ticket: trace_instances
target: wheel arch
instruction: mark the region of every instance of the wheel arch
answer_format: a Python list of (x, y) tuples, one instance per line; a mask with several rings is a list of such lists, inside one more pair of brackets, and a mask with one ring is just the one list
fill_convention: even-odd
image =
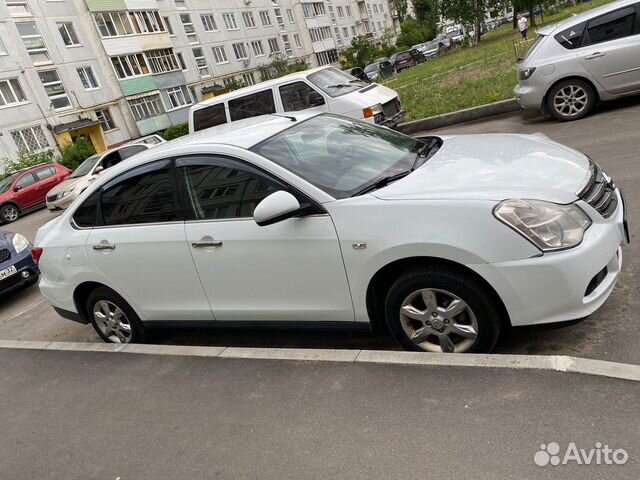
[(370, 280), (366, 290), (366, 306), (372, 329), (376, 331), (387, 332), (384, 310), (384, 300), (393, 282), (403, 271), (422, 266), (438, 266), (470, 277), (484, 286), (495, 303), (501, 314), (501, 323), (503, 328), (511, 328), (511, 323), (508, 312), (504, 303), (494, 288), (479, 274), (462, 264), (449, 260), (437, 257), (421, 256), (414, 256), (394, 260), (379, 269)]
[(10, 205), (15, 207), (18, 209), (19, 213), (22, 213), (22, 209), (18, 203), (12, 200), (7, 200), (9, 201), (6, 201), (0, 205), (0, 210), (4, 207), (8, 205)]
[(85, 281), (77, 286), (74, 291), (73, 296), (74, 303), (81, 318), (85, 323), (91, 323), (91, 319), (87, 310), (87, 300), (92, 291), (98, 288), (106, 288), (115, 292), (112, 288), (102, 283), (93, 281)]
[(598, 88), (594, 82), (586, 76), (579, 75), (570, 75), (559, 79), (552, 83), (547, 89), (543, 97), (542, 102), (542, 111), (545, 113), (549, 113), (547, 105), (549, 94), (553, 88), (559, 84), (568, 80), (580, 80), (585, 82), (590, 85), (595, 95), (595, 103), (600, 102), (600, 94)]

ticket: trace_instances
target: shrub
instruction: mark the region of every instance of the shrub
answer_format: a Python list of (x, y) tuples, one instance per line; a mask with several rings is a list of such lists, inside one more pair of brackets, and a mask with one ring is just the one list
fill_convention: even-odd
[(92, 144), (83, 137), (79, 137), (75, 142), (69, 143), (61, 148), (61, 152), (62, 154), (59, 163), (72, 170), (74, 170), (85, 160), (96, 153), (96, 151)]
[(189, 130), (188, 123), (183, 123), (175, 125), (168, 128), (162, 133), (162, 137), (167, 141), (175, 139), (188, 134)]
[(35, 166), (40, 164), (53, 163), (54, 159), (54, 151), (50, 150), (40, 152), (35, 152), (19, 151), (17, 159), (3, 159), (4, 169), (4, 176), (7, 176), (20, 170)]

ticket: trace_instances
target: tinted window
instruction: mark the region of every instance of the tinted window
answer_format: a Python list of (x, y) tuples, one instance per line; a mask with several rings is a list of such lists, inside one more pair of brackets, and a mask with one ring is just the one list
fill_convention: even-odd
[(101, 198), (101, 211), (104, 225), (115, 225), (149, 223), (175, 221), (180, 219), (179, 211), (175, 197), (170, 167), (171, 161), (162, 161), (136, 168), (110, 182), (104, 189)]
[(40, 181), (50, 177), (54, 176), (56, 172), (55, 171), (54, 167), (49, 166), (44, 168), (39, 169), (34, 172), (33, 172), (39, 182)]
[(282, 86), (279, 89), (284, 111), (297, 111), (325, 104), (323, 97), (306, 83), (301, 82), (294, 83)]
[(33, 175), (29, 173), (25, 175), (16, 183), (16, 187), (24, 188), (29, 186), (35, 183), (35, 179)]
[[(582, 37), (584, 33), (586, 22), (580, 24), (564, 30), (560, 33), (556, 34), (554, 38), (565, 48), (570, 49), (574, 49), (579, 47), (581, 42)], [(540, 36), (535, 40), (538, 42), (544, 36)], [(533, 44), (528, 51), (533, 51), (534, 44)]]
[(196, 110), (193, 115), (194, 127), (194, 131), (202, 130), (211, 127), (227, 123), (224, 103), (213, 105)]
[(635, 17), (635, 7), (628, 7), (596, 18), (590, 21), (587, 28), (587, 37), (585, 40), (586, 44), (593, 44), (617, 39), (632, 35), (634, 31)]
[(109, 168), (115, 165), (121, 161), (120, 155), (120, 151), (115, 151), (104, 156), (104, 157), (101, 162), (101, 166), (105, 169)]
[(89, 228), (95, 226), (98, 207), (99, 191), (96, 191), (88, 198), (81, 205), (74, 214), (73, 219), (77, 226), (85, 228)]
[(230, 100), (228, 101), (229, 107), (230, 117), (232, 121), (238, 120), (271, 113), (275, 113), (275, 107), (273, 95), (271, 90), (264, 91)]
[(148, 149), (144, 146), (136, 145), (138, 146), (133, 146), (124, 148), (119, 151), (121, 160), (127, 159), (136, 154), (147, 150)]
[(273, 192), (283, 189), (282, 185), (249, 166), (223, 158), (194, 158), (181, 159), (177, 161), (180, 182), (186, 191), (187, 202), (192, 208), (187, 214), (188, 218), (197, 220), (218, 219), (227, 219), (251, 217), (257, 204)]

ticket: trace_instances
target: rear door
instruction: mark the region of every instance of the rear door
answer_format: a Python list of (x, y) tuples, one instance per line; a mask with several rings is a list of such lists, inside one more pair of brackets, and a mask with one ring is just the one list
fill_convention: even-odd
[(55, 167), (49, 165), (33, 171), (33, 175), (35, 176), (36, 180), (38, 195), (38, 201), (35, 203), (40, 203), (45, 202), (46, 194), (59, 183), (56, 173)]
[(628, 6), (597, 17), (589, 21), (582, 39), (581, 47), (578, 55), (584, 67), (599, 84), (607, 91), (613, 93), (622, 93), (640, 90), (640, 32), (639, 28), (638, 7)]

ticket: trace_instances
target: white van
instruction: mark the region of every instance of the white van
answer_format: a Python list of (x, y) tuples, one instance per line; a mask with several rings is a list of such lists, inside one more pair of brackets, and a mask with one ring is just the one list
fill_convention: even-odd
[(190, 133), (226, 123), (250, 117), (267, 114), (291, 114), (298, 111), (308, 111), (329, 112), (386, 126), (393, 127), (397, 126), (405, 115), (397, 93), (393, 90), (378, 84), (367, 84), (334, 67), (321, 67), (292, 74), (233, 91), (202, 102), (192, 107), (189, 116), (189, 129)]

